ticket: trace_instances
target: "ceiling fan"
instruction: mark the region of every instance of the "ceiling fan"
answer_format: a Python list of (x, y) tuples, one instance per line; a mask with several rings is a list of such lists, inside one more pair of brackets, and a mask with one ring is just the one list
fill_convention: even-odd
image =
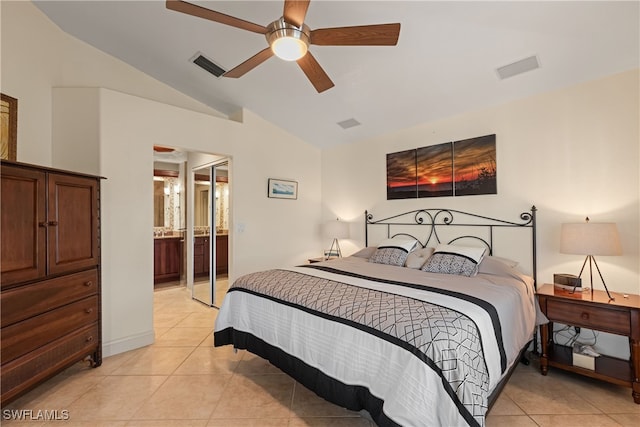
[(307, 77), (319, 93), (331, 88), (334, 84), (313, 56), (308, 50), (309, 45), (342, 46), (392, 46), (397, 44), (400, 28), (400, 23), (328, 28), (312, 30), (303, 23), (311, 0), (285, 0), (283, 16), (265, 27), (260, 25), (218, 12), (181, 0), (167, 0), (165, 6), (169, 9), (256, 33), (265, 35), (269, 46), (234, 68), (224, 73), (224, 77), (239, 78), (274, 55), (288, 61), (296, 61)]

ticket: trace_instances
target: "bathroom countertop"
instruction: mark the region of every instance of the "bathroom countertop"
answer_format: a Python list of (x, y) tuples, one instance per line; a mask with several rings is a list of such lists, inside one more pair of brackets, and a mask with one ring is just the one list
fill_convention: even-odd
[(181, 239), (184, 237), (180, 235), (176, 235), (170, 234), (172, 235), (154, 236), (154, 239)]

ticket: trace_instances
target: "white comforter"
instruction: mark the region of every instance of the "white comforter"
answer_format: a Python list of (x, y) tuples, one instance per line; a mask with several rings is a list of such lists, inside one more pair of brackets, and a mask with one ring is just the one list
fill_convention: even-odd
[[(473, 353), (447, 357), (454, 354), (442, 339), (433, 345), (420, 347), (420, 352), (409, 351), (398, 343), (396, 338), (404, 332), (394, 331), (387, 340), (383, 337), (388, 325), (381, 328), (383, 333), (374, 333), (349, 321), (338, 321), (331, 313), (317, 314), (321, 311), (317, 303), (305, 309), (298, 301), (283, 303), (277, 297), (262, 295), (258, 283), (250, 291), (232, 290), (226, 296), (215, 325), (215, 333), (232, 330), (250, 334), (317, 369), (344, 384), (366, 387), (372, 395), (384, 401), (383, 411), (387, 418), (402, 426), (465, 425), (483, 425), (490, 394), (516, 360), (522, 347), (530, 340), (535, 324), (533, 279), (521, 275), (501, 276), (481, 274), (471, 278), (428, 273), (412, 269), (369, 263), (363, 258), (350, 257), (323, 263), (274, 271), (299, 273), (306, 280), (323, 280), (353, 286), (427, 302), (444, 311), (461, 313), (471, 321), (463, 325), (476, 324), (477, 330), (467, 332), (472, 335), (479, 334), (484, 355), (470, 357)], [(431, 317), (430, 333), (468, 333)], [(479, 389), (464, 386), (472, 380), (459, 375), (480, 375), (489, 377), (472, 381), (482, 384)], [(455, 371), (463, 365), (475, 365), (477, 370)], [(425, 354), (436, 362), (436, 367), (416, 354)], [(375, 292), (371, 295), (387, 295)]]

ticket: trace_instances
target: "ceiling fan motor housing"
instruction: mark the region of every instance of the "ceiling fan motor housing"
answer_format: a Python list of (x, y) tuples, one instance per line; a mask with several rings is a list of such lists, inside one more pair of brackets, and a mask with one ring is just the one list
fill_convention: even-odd
[(304, 56), (308, 49), (310, 41), (310, 28), (304, 23), (299, 27), (286, 22), (282, 17), (268, 25), (268, 30), (265, 35), (268, 42), (275, 54), (282, 59), (291, 61), (296, 60)]

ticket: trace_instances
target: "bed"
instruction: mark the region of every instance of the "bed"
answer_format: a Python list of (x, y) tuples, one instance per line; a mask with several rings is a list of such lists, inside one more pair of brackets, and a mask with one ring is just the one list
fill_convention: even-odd
[[(232, 345), (263, 357), (305, 386), (331, 402), (355, 411), (366, 410), (378, 426), (484, 425), (486, 414), (531, 342), (535, 343), (536, 308), (535, 295), (536, 256), (535, 227), (536, 208), (532, 208), (511, 221), (449, 209), (420, 209), (376, 220), (372, 214), (365, 212), (365, 248), (352, 256), (300, 266), (252, 273), (238, 278), (229, 289), (215, 322), (214, 346)], [(500, 238), (512, 249), (524, 249), (530, 261), (525, 269), (511, 258), (495, 256), (495, 249)], [(371, 245), (374, 234), (379, 242)]]

